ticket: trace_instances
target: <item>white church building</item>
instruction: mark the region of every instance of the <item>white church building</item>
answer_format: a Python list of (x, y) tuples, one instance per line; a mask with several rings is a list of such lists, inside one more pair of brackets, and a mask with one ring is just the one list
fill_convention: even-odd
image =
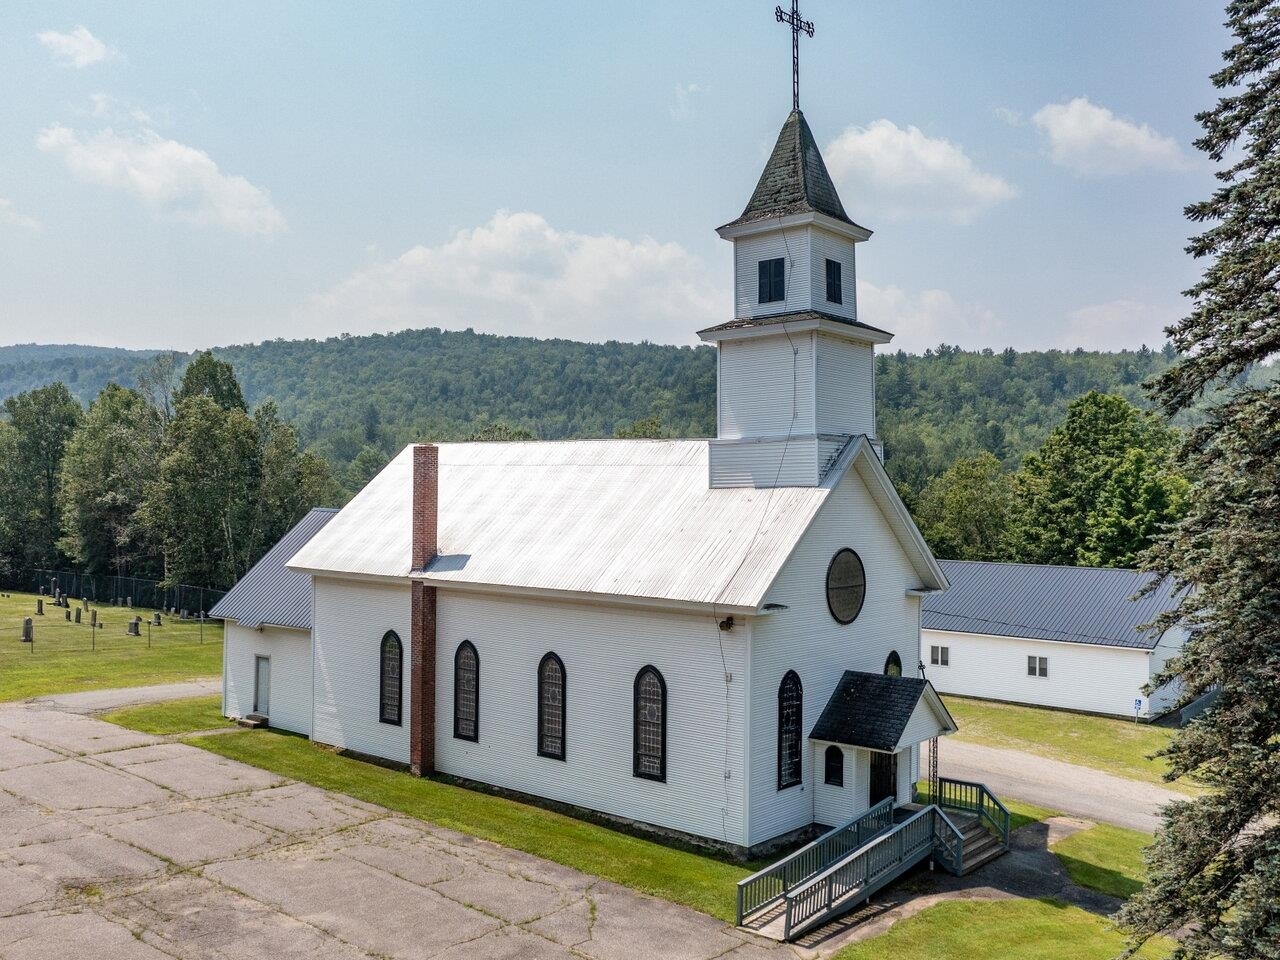
[(312, 511), (212, 612), (226, 619), (224, 710), (424, 774), (441, 773), (748, 850), (824, 825), (841, 824), (881, 801), (910, 802), (921, 770), (920, 745), (956, 727), (931, 685), (917, 676), (922, 598), (949, 585), (884, 471), (876, 438), (874, 350), (891, 336), (857, 317), (855, 248), (871, 235), (847, 216), (802, 113), (790, 114), (744, 214), (718, 230), (735, 247), (734, 319), (699, 333), (718, 348), (718, 430), (715, 439), (416, 444), (405, 449), (340, 511)]

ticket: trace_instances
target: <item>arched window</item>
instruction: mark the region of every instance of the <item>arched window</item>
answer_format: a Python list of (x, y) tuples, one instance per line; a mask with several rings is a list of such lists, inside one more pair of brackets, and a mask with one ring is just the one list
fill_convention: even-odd
[(644, 666), (635, 677), (633, 696), (634, 724), (633, 743), (633, 776), (666, 782), (666, 731), (667, 693), (664, 679), (659, 671), (652, 666)]
[(382, 639), (380, 651), (380, 722), (397, 725), (401, 725), (402, 677), (402, 644), (395, 631), (388, 631)]
[(835, 745), (829, 745), (826, 749), (824, 755), (824, 784), (843, 788), (844, 782), (844, 757), (842, 749)]
[(554, 652), (549, 652), (541, 660), (538, 670), (537, 697), (538, 701), (538, 755), (560, 760), (565, 760), (566, 703), (565, 671), (562, 661)]
[(801, 783), (802, 777), (801, 747), (803, 714), (803, 691), (801, 681), (796, 671), (788, 671), (784, 676), (778, 689), (778, 735), (777, 788), (781, 790)]
[(834, 555), (828, 567), (826, 578), (826, 594), (829, 610), (833, 618), (840, 624), (851, 624), (860, 613), (865, 599), (866, 589), (865, 567), (859, 555), (851, 549), (843, 548)]
[(896, 650), (890, 652), (886, 660), (884, 667), (884, 674), (891, 677), (902, 677), (903, 673), (903, 667), (901, 659)]
[(476, 649), (472, 643), (464, 640), (458, 647), (455, 654), (454, 675), (454, 734), (455, 738), (478, 742), (479, 659)]

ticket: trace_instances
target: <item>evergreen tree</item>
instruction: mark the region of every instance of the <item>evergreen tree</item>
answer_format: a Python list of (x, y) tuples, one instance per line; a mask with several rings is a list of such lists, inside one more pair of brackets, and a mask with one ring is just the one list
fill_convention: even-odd
[(78, 425), (84, 411), (63, 382), (59, 381), (4, 400), (4, 408), (14, 429), (15, 480), (20, 492), (12, 521), (19, 546), (16, 562), (24, 567), (48, 567), (59, 563), (60, 556), (57, 546), (60, 534), (60, 521), (57, 496), (65, 446)]
[(1198, 117), (1205, 132), (1196, 145), (1217, 162), (1232, 158), (1216, 175), (1221, 184), (1209, 199), (1187, 208), (1189, 219), (1210, 226), (1192, 241), (1188, 252), (1209, 262), (1200, 281), (1188, 292), (1195, 302), (1189, 315), (1168, 331), (1181, 357), (1152, 383), (1153, 395), (1170, 416), (1204, 400), (1206, 421), (1187, 436), (1179, 455), (1191, 482), (1185, 519), (1151, 551), (1149, 566), (1172, 573), (1175, 584), (1192, 588), (1175, 614), (1194, 628), (1190, 640), (1155, 683), (1180, 674), (1187, 701), (1216, 688), (1215, 703), (1178, 734), (1167, 750), (1171, 777), (1195, 773), (1212, 788), (1204, 796), (1164, 807), (1162, 826), (1149, 853), (1149, 884), (1124, 907), (1120, 919), (1133, 930), (1135, 942), (1170, 929), (1183, 930), (1180, 958), (1280, 958), (1280, 386), (1275, 381), (1223, 390), (1254, 365), (1275, 357), (1280, 350), (1280, 159), (1280, 0), (1238, 0), (1227, 5), (1228, 23), (1236, 38), (1213, 81), (1224, 93), (1216, 106)]
[(155, 474), (162, 437), (160, 415), (139, 392), (110, 383), (93, 403), (66, 446), (59, 495), (63, 535), (59, 546), (78, 567), (89, 573), (151, 576), (158, 572), (147, 563), (159, 553), (148, 547), (136, 515), (142, 502), (146, 485)]
[(985, 452), (975, 457), (961, 459), (940, 476), (930, 481), (920, 495), (916, 514), (922, 533), (937, 556), (946, 559), (969, 560), (1007, 560), (1007, 540), (1012, 510), (1013, 483), (996, 457)]

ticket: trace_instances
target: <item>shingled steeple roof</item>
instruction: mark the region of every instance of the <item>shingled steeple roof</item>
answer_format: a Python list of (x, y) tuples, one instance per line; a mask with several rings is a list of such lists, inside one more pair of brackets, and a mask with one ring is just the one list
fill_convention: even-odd
[(791, 112), (781, 130), (774, 148), (749, 202), (740, 217), (724, 227), (730, 227), (767, 219), (805, 213), (820, 213), (856, 227), (846, 213), (826, 167), (814, 137), (801, 111), (797, 109)]

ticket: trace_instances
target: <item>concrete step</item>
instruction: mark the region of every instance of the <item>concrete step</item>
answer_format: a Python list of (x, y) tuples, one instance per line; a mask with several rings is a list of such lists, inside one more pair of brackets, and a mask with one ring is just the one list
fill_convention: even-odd
[(263, 714), (252, 713), (241, 718), (236, 721), (239, 726), (255, 729), (267, 726), (268, 722), (268, 718)]

